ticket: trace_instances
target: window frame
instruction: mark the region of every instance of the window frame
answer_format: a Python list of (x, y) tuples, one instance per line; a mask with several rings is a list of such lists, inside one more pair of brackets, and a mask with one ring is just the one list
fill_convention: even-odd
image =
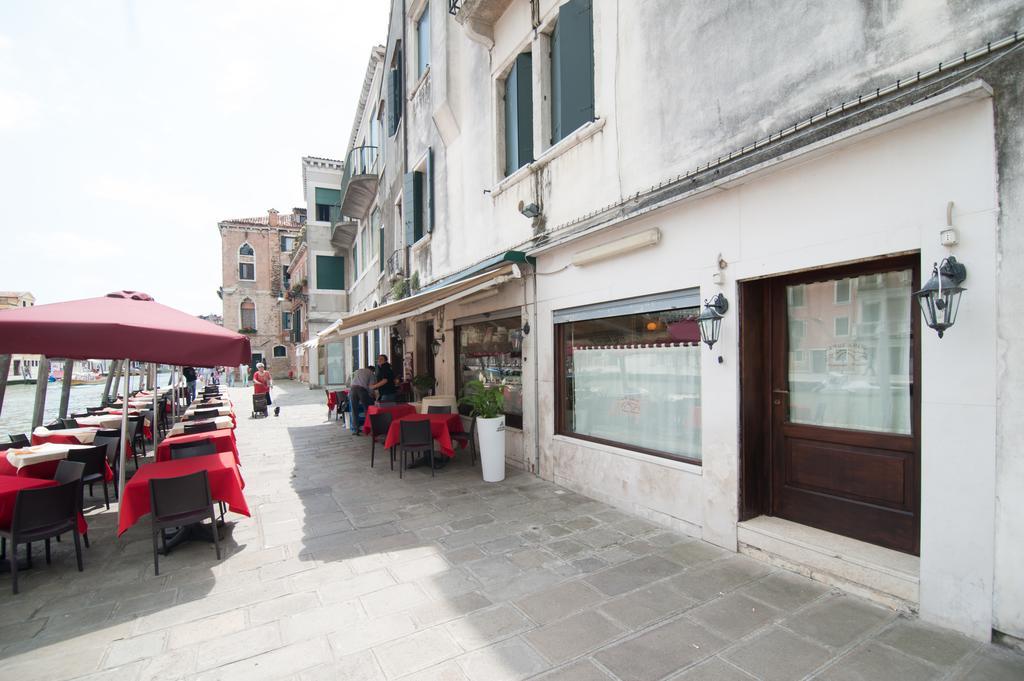
[[(417, 82), (426, 77), (430, 66), (431, 27), (430, 14), (430, 0), (426, 0), (421, 10), (413, 17), (413, 33), (416, 43), (415, 61)], [(423, 37), (421, 34), (421, 28), (424, 24), (425, 18), (426, 38), (426, 45), (423, 44)]]
[(282, 331), (291, 331), (292, 327), (292, 310), (281, 310), (281, 325)]
[[(273, 346), (272, 351), (271, 358), (287, 358), (288, 356), (287, 348), (285, 345), (277, 344)], [(283, 351), (282, 354), (277, 354), (278, 348), (279, 348)]]
[[(236, 253), (237, 261), (237, 276), (239, 281), (255, 282), (256, 276), (255, 248), (246, 239), (239, 247)], [(252, 278), (242, 277), (242, 265), (250, 265), (252, 269)], [(243, 254), (242, 251), (247, 246), (252, 254)], [(243, 258), (248, 258), (248, 260), (243, 260)]]
[[(332, 251), (314, 251), (310, 254), (312, 262), (312, 270), (311, 274), (312, 284), (309, 288), (312, 292), (335, 295), (347, 291), (345, 265), (345, 259), (343, 255), (339, 255)], [(320, 288), (319, 257), (325, 257), (340, 258), (342, 266), (342, 287), (338, 289), (330, 288)]]
[[(238, 311), (239, 309), (239, 329), (251, 329), (254, 331), (258, 331), (258, 307), (255, 300), (248, 297), (245, 297), (239, 301)], [(253, 318), (253, 324), (251, 327), (245, 326), (243, 316), (243, 306), (247, 302), (252, 304)]]
[[(460, 358), (462, 353), (461, 332), (462, 327), (469, 326), (485, 322), (494, 323), (511, 321), (521, 323), (519, 309), (508, 313), (499, 312), (485, 319), (471, 318), (456, 321), (452, 332), (455, 340), (454, 355), (455, 395), (460, 396), (464, 388), (462, 381), (462, 370)], [(523, 414), (508, 414), (503, 412), (506, 427), (523, 430), (523, 421), (526, 409), (524, 404)], [(525, 395), (525, 384), (521, 383), (519, 387), (521, 394)], [(519, 353), (520, 361), (520, 371), (522, 371), (522, 349)]]

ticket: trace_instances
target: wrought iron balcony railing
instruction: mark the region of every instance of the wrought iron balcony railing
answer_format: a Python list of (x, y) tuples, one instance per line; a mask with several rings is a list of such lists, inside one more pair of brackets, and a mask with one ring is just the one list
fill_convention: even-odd
[(395, 250), (387, 260), (385, 266), (386, 276), (390, 279), (395, 277), (404, 275), (404, 250), (400, 249), (401, 250)]

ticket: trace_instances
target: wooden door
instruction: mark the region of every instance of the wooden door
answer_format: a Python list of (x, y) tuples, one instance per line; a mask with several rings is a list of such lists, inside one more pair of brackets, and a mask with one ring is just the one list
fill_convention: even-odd
[(813, 272), (774, 280), (769, 287), (770, 369), (769, 394), (771, 421), (771, 513), (780, 517), (915, 555), (919, 550), (919, 345), (920, 315), (910, 294), (918, 287), (917, 258), (896, 258), (855, 266)]

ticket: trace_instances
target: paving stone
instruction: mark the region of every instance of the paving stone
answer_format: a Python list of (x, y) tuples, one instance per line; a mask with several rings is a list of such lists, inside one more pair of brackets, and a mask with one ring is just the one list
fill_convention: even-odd
[(704, 601), (737, 588), (771, 571), (768, 566), (743, 556), (734, 556), (699, 567), (691, 569), (670, 579), (669, 583), (683, 594), (700, 601)]
[(506, 558), (521, 568), (533, 568), (543, 566), (544, 564), (554, 560), (554, 555), (540, 548), (531, 548), (510, 552)]
[(516, 681), (535, 675), (548, 667), (543, 658), (519, 638), (514, 638), (464, 655), (457, 660), (465, 675), (472, 681)]
[(610, 677), (596, 666), (590, 659), (584, 659), (573, 663), (555, 671), (540, 677), (538, 681), (609, 681)]
[(470, 592), (465, 594), (426, 603), (409, 612), (418, 625), (425, 627), (451, 620), (492, 605), (491, 601), (478, 592)]
[(781, 570), (761, 578), (742, 589), (743, 593), (767, 604), (783, 610), (794, 610), (818, 598), (829, 591), (828, 587), (820, 583), (784, 570)]
[(462, 670), (458, 663), (454, 661), (447, 661), (433, 667), (405, 677), (400, 681), (468, 681), (468, 678)]
[(624, 543), (630, 540), (629, 536), (621, 532), (604, 527), (600, 527), (587, 531), (578, 533), (574, 537), (575, 540), (595, 549), (599, 549), (618, 544)]
[(681, 568), (676, 564), (657, 556), (646, 556), (619, 565), (604, 571), (585, 577), (586, 581), (605, 594), (615, 596), (649, 584), (655, 581), (677, 574)]
[(898, 679), (902, 681), (929, 681), (942, 675), (941, 671), (921, 661), (875, 642), (870, 642), (858, 647), (818, 674), (817, 678), (823, 681), (873, 681), (884, 678)]
[(166, 632), (156, 632), (148, 634), (114, 642), (109, 646), (106, 658), (103, 667), (110, 668), (156, 656), (162, 652), (166, 639)]
[(981, 651), (974, 659), (968, 662), (965, 669), (954, 674), (952, 678), (956, 681), (973, 681), (977, 680), (994, 681), (1019, 681), (1024, 678), (1024, 656), (999, 649), (993, 646), (987, 646), (985, 650)]
[(825, 647), (806, 640), (786, 630), (776, 626), (739, 645), (722, 655), (726, 660), (757, 677), (766, 681), (789, 681), (803, 678), (829, 660), (831, 656), (830, 651)]
[(785, 620), (782, 625), (796, 632), (830, 646), (841, 647), (850, 643), (860, 636), (894, 616), (892, 612), (884, 608), (848, 596), (839, 596), (817, 604), (815, 604)]
[(485, 583), (498, 581), (513, 578), (522, 573), (522, 569), (504, 556), (499, 555), (489, 557), (469, 563), (466, 566), (476, 577)]
[(225, 635), (240, 631), (248, 626), (244, 610), (234, 610), (191, 622), (178, 625), (169, 629), (167, 648), (172, 649), (181, 648), (197, 644), (209, 639), (214, 632), (220, 635)]
[(623, 633), (623, 628), (599, 612), (592, 610), (587, 610), (530, 632), (523, 636), (532, 646), (553, 664), (561, 664), (609, 642)]
[(726, 644), (726, 640), (703, 627), (685, 619), (678, 619), (658, 626), (635, 637), (613, 645), (595, 654), (594, 658), (623, 681), (654, 681), (714, 654)]
[(550, 622), (592, 605), (603, 599), (602, 595), (589, 585), (581, 581), (571, 581), (549, 588), (527, 597), (515, 601), (515, 605), (534, 621), (543, 624)]
[(738, 639), (778, 618), (782, 611), (738, 593), (731, 593), (689, 611), (689, 617), (720, 633), (729, 638)]
[(345, 601), (395, 585), (396, 583), (389, 573), (383, 570), (354, 576), (344, 579), (331, 581), (321, 585), (318, 590), (323, 603), (336, 603)]
[(279, 628), (275, 623), (250, 628), (224, 636), (216, 637), (216, 632), (211, 632), (211, 637), (199, 645), (197, 664), (199, 671), (210, 669), (255, 656), (278, 647), (282, 644)]
[(294, 643), (309, 637), (328, 634), (357, 626), (368, 617), (357, 599), (341, 603), (328, 604), (284, 617), (278, 622), (283, 640), (287, 643)]
[(696, 604), (695, 600), (683, 595), (663, 582), (614, 598), (600, 606), (600, 610), (630, 629), (639, 629), (653, 622), (687, 610)]
[(461, 654), (463, 650), (450, 635), (441, 627), (435, 627), (402, 637), (392, 642), (376, 647), (373, 651), (387, 678), (392, 679), (424, 669)]
[(574, 556), (589, 549), (586, 545), (571, 539), (564, 539), (547, 544), (546, 548), (554, 554), (564, 557)]
[(459, 564), (477, 560), (486, 556), (480, 549), (474, 546), (467, 546), (447, 552), (444, 555), (448, 561), (454, 564)]
[(728, 556), (733, 555), (731, 552), (704, 541), (698, 540), (687, 541), (658, 551), (658, 555), (686, 567), (690, 567)]
[(410, 617), (403, 613), (365, 621), (356, 627), (347, 627), (329, 635), (328, 639), (336, 655), (346, 655), (377, 646), (409, 634), (416, 630), (416, 626)]
[(978, 646), (977, 642), (971, 640), (962, 635), (914, 620), (902, 618), (878, 637), (880, 641), (902, 652), (916, 657), (941, 667), (948, 667), (954, 665)]
[(503, 604), (496, 607), (478, 611), (445, 624), (446, 629), (465, 650), (471, 650), (482, 647), (530, 629), (536, 625), (509, 604)]
[(283, 596), (279, 598), (257, 604), (249, 609), (250, 622), (254, 625), (270, 622), (302, 612), (320, 607), (320, 602), (315, 592), (301, 592)]
[(416, 584), (404, 583), (385, 588), (363, 596), (360, 600), (368, 616), (372, 618), (413, 609), (419, 605), (428, 601), (428, 596)]
[(329, 649), (324, 639), (313, 639), (283, 647), (229, 664), (197, 675), (193, 681), (276, 681), (328, 662), (331, 658)]
[(747, 674), (717, 657), (714, 657), (691, 668), (679, 675), (671, 677), (671, 681), (751, 681), (756, 678)]

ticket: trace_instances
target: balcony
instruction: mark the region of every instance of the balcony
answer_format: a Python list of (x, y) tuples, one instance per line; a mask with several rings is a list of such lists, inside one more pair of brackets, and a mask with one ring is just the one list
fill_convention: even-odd
[(449, 0), (449, 11), (463, 27), (469, 37), (485, 44), (489, 43), (493, 44), (493, 28), (495, 23), (508, 8), (512, 4), (512, 0)]
[(386, 277), (390, 280), (404, 276), (404, 249), (395, 250), (387, 260), (385, 266)]
[(379, 161), (378, 148), (374, 146), (363, 146), (353, 148), (349, 153), (346, 159), (341, 186), (342, 203), (340, 209), (341, 215), (359, 218), (365, 217), (375, 198), (379, 179)]

